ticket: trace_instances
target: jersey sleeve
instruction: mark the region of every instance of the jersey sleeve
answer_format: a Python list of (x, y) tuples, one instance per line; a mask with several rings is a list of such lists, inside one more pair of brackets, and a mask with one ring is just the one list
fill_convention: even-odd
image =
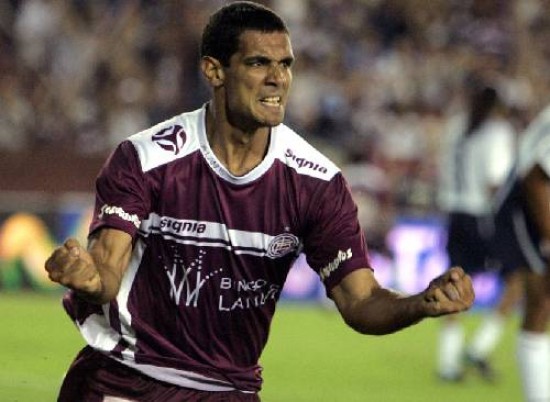
[(105, 163), (96, 180), (96, 195), (94, 213), (90, 228), (90, 234), (104, 227), (114, 228), (128, 233), (134, 238), (142, 220), (148, 215), (150, 207), (150, 198), (146, 183), (136, 151), (131, 142), (125, 141), (118, 146)]
[(338, 284), (346, 275), (359, 268), (371, 268), (364, 236), (357, 217), (357, 207), (351, 196), (351, 192), (343, 176), (339, 173), (329, 182), (310, 197), (312, 207), (308, 233), (304, 239), (304, 251), (308, 263), (319, 275), (328, 291)]
[(514, 142), (515, 135), (512, 126), (508, 124), (501, 123), (495, 124), (490, 136), (488, 139), (489, 143), (487, 147), (486, 168), (486, 174), (489, 185), (494, 186), (500, 186), (505, 180), (513, 166), (515, 154), (515, 146)]

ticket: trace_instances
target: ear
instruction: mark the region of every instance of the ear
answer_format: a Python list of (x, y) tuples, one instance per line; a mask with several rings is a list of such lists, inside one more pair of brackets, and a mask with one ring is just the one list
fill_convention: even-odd
[(209, 82), (211, 86), (216, 87), (223, 85), (224, 79), (224, 72), (223, 67), (219, 61), (215, 58), (208, 56), (204, 56), (206, 57), (202, 57), (200, 65), (204, 78)]

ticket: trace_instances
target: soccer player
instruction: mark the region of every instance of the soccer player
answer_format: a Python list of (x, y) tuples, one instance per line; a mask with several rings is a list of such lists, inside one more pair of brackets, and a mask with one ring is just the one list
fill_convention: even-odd
[(287, 26), (272, 10), (251, 2), (232, 2), (213, 13), (202, 35), (200, 68), (212, 91), (212, 99), (197, 110), (184, 113), (128, 138), (118, 146), (97, 176), (96, 203), (87, 249), (71, 238), (53, 252), (45, 265), (51, 279), (69, 288), (63, 305), (88, 343), (70, 367), (60, 391), (59, 401), (101, 401), (108, 398), (148, 401), (258, 401), (262, 382), (259, 358), (267, 340), (270, 325), (288, 270), (299, 252), (305, 252), (309, 266), (316, 270), (348, 326), (364, 334), (390, 334), (424, 319), (464, 311), (473, 304), (474, 295), (470, 278), (457, 266), (432, 281), (424, 292), (406, 297), (380, 287), (374, 276), (349, 189), (339, 169), (282, 122), (292, 77), (294, 58)]
[(449, 316), (442, 320), (438, 346), (437, 372), (441, 379), (447, 381), (461, 381), (464, 376), (464, 362), (473, 365), (485, 380), (493, 381), (496, 377), (488, 359), (501, 337), (504, 327), (505, 319), (510, 316), (522, 295), (521, 271), (517, 267), (500, 267), (494, 253), (495, 246), (492, 204), (495, 194), (505, 181), (513, 165), (516, 152), (516, 135), (513, 127), (506, 117), (505, 110), (496, 90), (479, 78), (471, 76), (465, 86), (465, 111), (451, 116), (441, 154), (439, 199), (441, 208), (448, 216), (448, 229), (447, 252), (451, 266), (460, 266), (470, 275), (493, 269), (501, 268), (499, 273), (505, 281), (504, 291), (496, 309), (488, 315), (476, 332), (470, 344), (466, 345), (463, 325), (458, 316)]
[(526, 402), (550, 401), (550, 339), (547, 332), (550, 315), (550, 272), (548, 266), (550, 252), (550, 106), (547, 106), (522, 134), (519, 149), (518, 159), (511, 177), (503, 191), (499, 195), (500, 202), (496, 219), (496, 232), (500, 246), (501, 260), (511, 268), (521, 266), (529, 268), (525, 281), (526, 303), (517, 345), (517, 355), (524, 394)]

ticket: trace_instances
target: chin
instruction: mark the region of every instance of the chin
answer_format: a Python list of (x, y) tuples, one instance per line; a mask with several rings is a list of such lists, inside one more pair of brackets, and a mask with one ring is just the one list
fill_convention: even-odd
[(275, 117), (267, 118), (263, 119), (263, 124), (270, 127), (274, 127), (280, 124), (284, 121), (284, 113), (281, 113), (281, 114)]
[(278, 119), (276, 120), (271, 120), (264, 122), (264, 125), (270, 127), (275, 127), (282, 123), (283, 121), (282, 119)]

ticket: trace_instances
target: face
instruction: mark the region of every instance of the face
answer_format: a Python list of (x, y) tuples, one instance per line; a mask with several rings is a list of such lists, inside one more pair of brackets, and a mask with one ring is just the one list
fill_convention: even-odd
[(226, 111), (230, 124), (245, 130), (254, 130), (258, 128), (276, 126), (283, 121), (288, 94), (292, 79), (291, 69), (294, 59), (288, 34), (282, 32), (264, 33), (257, 31), (244, 31), (240, 38), (240, 45), (238, 51), (232, 56), (228, 67), (223, 67)]

